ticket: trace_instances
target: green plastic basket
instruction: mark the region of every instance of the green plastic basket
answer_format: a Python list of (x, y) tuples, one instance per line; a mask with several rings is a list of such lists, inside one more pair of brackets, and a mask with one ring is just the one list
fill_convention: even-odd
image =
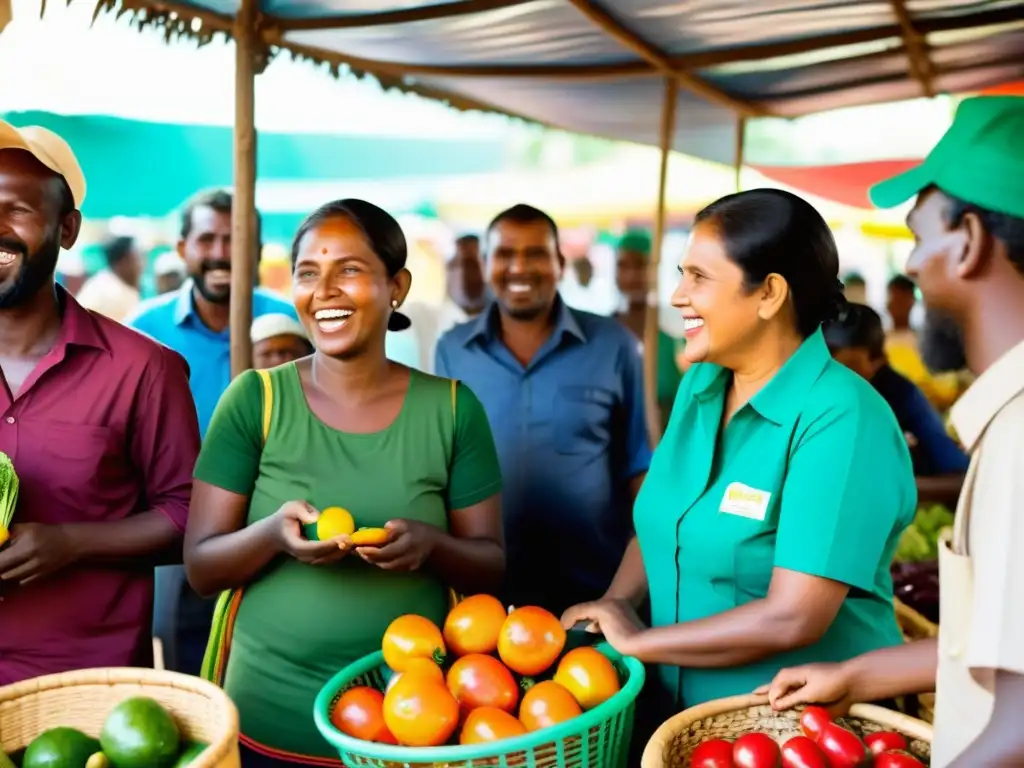
[(621, 690), (606, 702), (565, 723), (494, 744), (419, 748), (393, 746), (355, 739), (340, 732), (330, 723), (329, 713), (333, 704), (343, 692), (358, 685), (367, 685), (383, 691), (391, 673), (379, 652), (367, 656), (342, 669), (321, 690), (314, 704), (314, 718), (319, 731), (338, 752), (344, 765), (355, 768), (625, 768), (633, 723), (635, 701), (644, 684), (645, 672), (642, 662), (630, 657), (622, 657), (605, 643), (596, 647), (613, 662), (623, 682)]

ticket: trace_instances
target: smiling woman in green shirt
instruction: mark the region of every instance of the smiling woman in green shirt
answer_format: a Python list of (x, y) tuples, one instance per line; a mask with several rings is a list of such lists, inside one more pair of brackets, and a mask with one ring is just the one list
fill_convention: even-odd
[[(869, 384), (831, 358), (819, 327), (844, 305), (835, 243), (825, 221), (806, 201), (783, 191), (763, 189), (723, 197), (698, 214), (672, 303), (682, 312), (687, 330), (685, 355), (692, 364), (678, 393), (668, 425), (633, 511), (637, 533), (604, 600), (571, 608), (564, 617), (566, 625), (592, 618), (617, 650), (658, 666), (663, 706), (670, 710), (755, 690), (786, 666), (814, 661), (836, 661), (903, 641), (893, 611), (889, 566), (900, 535), (912, 519), (917, 499), (907, 443), (890, 409)], [(650, 595), (652, 628), (641, 626), (632, 610)]]
[[(397, 616), (412, 612), (442, 623), (447, 609), (447, 587), (475, 593), (497, 588), (505, 571), (499, 503), (500, 475), (496, 451), (485, 412), (470, 389), (387, 360), (384, 333), (408, 327), (408, 319), (397, 310), (409, 290), (405, 239), (397, 222), (383, 210), (361, 200), (340, 200), (315, 211), (300, 227), (293, 248), (293, 300), (316, 351), (312, 356), (262, 372), (249, 371), (234, 380), (218, 404), (198, 460), (183, 555), (190, 583), (201, 595), (240, 589), (223, 686), (239, 708), (244, 768), (276, 768), (296, 765), (341, 766), (336, 754), (316, 730), (311, 712), (317, 692), (335, 672), (378, 648), (386, 628)], [(353, 549), (347, 535), (326, 542), (308, 541), (299, 530), (330, 505), (347, 508), (360, 526), (389, 528), (391, 540), (382, 547)]]

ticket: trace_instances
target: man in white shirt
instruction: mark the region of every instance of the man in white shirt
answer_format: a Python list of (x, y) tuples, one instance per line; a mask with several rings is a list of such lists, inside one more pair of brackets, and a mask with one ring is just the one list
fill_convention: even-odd
[(949, 316), (962, 330), (967, 364), (978, 378), (952, 409), (952, 424), (971, 457), (952, 532), (946, 532), (939, 548), (941, 621), (938, 638), (874, 652), (837, 665), (814, 665), (780, 671), (768, 694), (774, 706), (783, 709), (805, 701), (838, 705), (937, 690), (931, 768), (976, 768), (1024, 766), (1024, 610), (1024, 389), (1024, 144), (1024, 97), (974, 97), (961, 102), (952, 126), (921, 165), (872, 189), (873, 202), (890, 208), (916, 196), (916, 203), (907, 220), (917, 242), (907, 266), (929, 306)]
[(79, 303), (86, 308), (100, 313), (119, 322), (133, 313), (140, 301), (139, 282), (142, 273), (143, 263), (133, 238), (125, 236), (110, 238), (103, 246), (108, 267), (94, 275), (85, 282), (77, 296)]
[(487, 303), (486, 287), (484, 282), (479, 237), (469, 234), (456, 239), (454, 253), (446, 263), (446, 298), (440, 306), (417, 303), (407, 304), (403, 309), (413, 324), (407, 331), (389, 332), (387, 342), (388, 357), (428, 373), (434, 373), (435, 351), (438, 339), (448, 330), (479, 315)]

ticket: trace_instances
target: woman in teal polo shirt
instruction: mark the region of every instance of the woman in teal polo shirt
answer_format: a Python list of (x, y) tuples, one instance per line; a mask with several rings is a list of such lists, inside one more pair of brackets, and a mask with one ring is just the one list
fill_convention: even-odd
[[(677, 708), (755, 690), (782, 668), (812, 661), (836, 661), (903, 641), (893, 611), (889, 568), (899, 537), (912, 520), (917, 500), (907, 443), (890, 408), (866, 381), (832, 360), (819, 327), (844, 305), (836, 246), (826, 222), (805, 200), (783, 191), (758, 189), (724, 197), (698, 213), (673, 301), (686, 322), (686, 358), (693, 364), (679, 389), (669, 424), (634, 507), (636, 535), (604, 600), (573, 607), (563, 616), (566, 624), (592, 619), (617, 650), (658, 666), (664, 707)], [(650, 595), (652, 628), (643, 627), (632, 610)]]
[[(408, 319), (397, 311), (410, 286), (404, 235), (396, 221), (384, 211), (361, 200), (341, 200), (322, 207), (301, 224), (293, 248), (293, 301), (315, 349), (314, 355), (264, 371), (244, 373), (233, 381), (218, 404), (198, 460), (185, 544), (185, 564), (191, 585), (204, 596), (231, 589), (239, 596), (223, 684), (239, 709), (244, 768), (342, 765), (314, 725), (312, 711), (315, 694), (335, 672), (378, 648), (387, 625), (400, 614), (417, 613), (441, 623), (447, 611), (447, 588), (476, 592), (498, 588), (504, 569), (499, 499), (499, 463), (485, 411), (468, 388), (387, 360), (385, 331), (408, 328)], [(380, 548), (353, 548), (347, 536), (312, 542), (300, 533), (300, 524), (314, 522), (321, 510), (335, 505), (349, 510), (359, 526), (389, 528), (391, 540)]]

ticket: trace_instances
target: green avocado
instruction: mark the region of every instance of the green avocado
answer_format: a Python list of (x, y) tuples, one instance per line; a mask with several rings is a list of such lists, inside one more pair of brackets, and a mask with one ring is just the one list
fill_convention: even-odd
[(206, 743), (192, 743), (186, 745), (177, 760), (173, 765), (173, 768), (184, 768), (192, 763), (208, 746)]
[(114, 709), (107, 718), (100, 736), (100, 743), (105, 754), (114, 768), (170, 768), (178, 756), (181, 738), (178, 728), (168, 711), (155, 700), (144, 697), (136, 697), (125, 700)]
[(33, 741), (26, 750), (22, 762), (22, 768), (84, 768), (91, 755), (100, 749), (99, 743), (76, 729), (65, 727), (57, 727), (44, 732)]

